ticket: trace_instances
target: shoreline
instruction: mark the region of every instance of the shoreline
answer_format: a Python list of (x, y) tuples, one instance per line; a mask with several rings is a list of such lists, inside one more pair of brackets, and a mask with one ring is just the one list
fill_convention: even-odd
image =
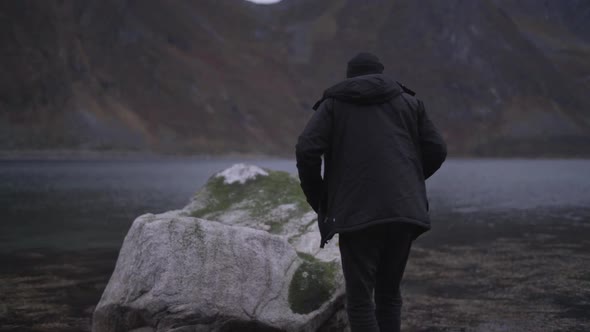
[[(85, 150), (26, 150), (20, 151), (0, 150), (0, 161), (109, 161), (107, 160), (115, 161), (119, 160), (124, 161), (176, 160), (233, 160), (237, 159), (248, 160), (268, 160), (295, 159), (295, 154), (274, 154), (235, 152), (215, 153), (196, 153), (192, 154), (174, 153), (162, 153), (146, 151), (107, 151)], [(590, 155), (566, 155), (560, 156), (550, 155), (528, 156), (524, 155), (518, 156), (501, 155), (491, 156), (456, 154), (451, 154), (446, 159), (459, 160), (568, 160), (586, 160), (590, 159)]]
[(175, 154), (148, 152), (112, 151), (107, 152), (87, 150), (56, 150), (40, 151), (36, 150), (24, 151), (0, 151), (0, 161), (92, 161), (119, 160), (123, 161), (132, 160), (144, 161), (155, 160), (231, 160), (235, 159), (254, 160), (265, 160), (284, 159), (289, 157), (285, 155), (277, 155), (250, 153), (230, 152), (222, 154)]

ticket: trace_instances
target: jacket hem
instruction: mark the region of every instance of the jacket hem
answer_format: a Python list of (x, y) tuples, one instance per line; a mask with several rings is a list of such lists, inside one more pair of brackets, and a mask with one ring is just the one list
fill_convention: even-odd
[(361, 224), (343, 228), (343, 227), (338, 228), (331, 230), (329, 234), (323, 239), (322, 239), (320, 247), (323, 248), (324, 246), (335, 234), (340, 233), (351, 232), (361, 230), (368, 227), (380, 224), (391, 223), (401, 223), (414, 225), (419, 227), (416, 231), (414, 238), (415, 239), (422, 234), (427, 231), (431, 229), (431, 226), (419, 220), (411, 218), (405, 217), (398, 217), (396, 218), (375, 219)]

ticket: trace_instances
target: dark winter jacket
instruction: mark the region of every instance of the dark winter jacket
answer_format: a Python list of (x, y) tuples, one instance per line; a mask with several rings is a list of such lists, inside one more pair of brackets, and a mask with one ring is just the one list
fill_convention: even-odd
[[(337, 233), (358, 230), (371, 225), (389, 222), (401, 222), (416, 225), (416, 237), (430, 228), (428, 205), (424, 180), (431, 176), (441, 165), (446, 157), (446, 145), (438, 131), (427, 116), (422, 102), (404, 91), (398, 83), (383, 74), (372, 74), (347, 79), (326, 90), (318, 108), (299, 137), (296, 147), (297, 166), (302, 189), (308, 202), (317, 214), (321, 237), (321, 247)], [(321, 176), (322, 155), (324, 159), (324, 172)]]

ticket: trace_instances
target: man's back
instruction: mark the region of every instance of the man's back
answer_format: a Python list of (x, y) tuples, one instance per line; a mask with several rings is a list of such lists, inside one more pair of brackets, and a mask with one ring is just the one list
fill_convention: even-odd
[[(419, 232), (428, 230), (430, 225), (424, 179), (440, 166), (446, 155), (444, 142), (427, 117), (421, 102), (409, 94), (394, 80), (382, 74), (371, 74), (348, 79), (327, 90), (316, 113), (300, 137), (297, 146), (297, 157), (303, 189), (309, 197), (318, 199), (317, 208), (322, 236), (322, 244), (336, 233), (358, 230), (375, 224), (391, 222), (402, 222), (416, 225)], [(306, 174), (316, 167), (319, 149), (323, 151), (325, 164), (323, 179), (318, 187), (318, 179), (306, 178)]]
[[(347, 312), (352, 332), (396, 332), (400, 330), (401, 296), (400, 285), (413, 240), (419, 235), (430, 228), (428, 205), (424, 180), (433, 174), (441, 165), (446, 157), (446, 146), (441, 136), (427, 116), (422, 103), (393, 79), (381, 74), (384, 68), (375, 55), (361, 53), (348, 62), (347, 79), (326, 90), (322, 98), (314, 107), (316, 111), (299, 138), (296, 148), (297, 166), (302, 187), (308, 202), (318, 214), (318, 222), (321, 235), (321, 248), (335, 233), (340, 233), (339, 246), (346, 285)], [(321, 174), (322, 156), (325, 164), (323, 178)]]

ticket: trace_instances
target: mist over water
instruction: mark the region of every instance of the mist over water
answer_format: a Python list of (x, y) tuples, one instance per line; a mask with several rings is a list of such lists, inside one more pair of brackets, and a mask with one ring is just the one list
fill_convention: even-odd
[(590, 206), (590, 160), (557, 160), (495, 159), (460, 159), (447, 161), (439, 172), (426, 183), (430, 189), (430, 199), (456, 211), (484, 211), (523, 210), (541, 208), (580, 208)]
[[(156, 213), (182, 208), (211, 175), (240, 160), (202, 160), (180, 159), (174, 160), (125, 161), (0, 161), (0, 206), (3, 218), (0, 228), (0, 250), (4, 252), (29, 248), (77, 249), (92, 248), (118, 248), (132, 221), (143, 213)], [(557, 212), (565, 220), (586, 221), (585, 208), (590, 206), (590, 160), (520, 160), (456, 159), (447, 161), (439, 172), (427, 181), (433, 224), (436, 230), (439, 217), (448, 213), (469, 215), (475, 213), (492, 214), (496, 213), (511, 214), (534, 213), (536, 219)], [(291, 160), (259, 160), (250, 162), (264, 167), (296, 173), (295, 161)]]

